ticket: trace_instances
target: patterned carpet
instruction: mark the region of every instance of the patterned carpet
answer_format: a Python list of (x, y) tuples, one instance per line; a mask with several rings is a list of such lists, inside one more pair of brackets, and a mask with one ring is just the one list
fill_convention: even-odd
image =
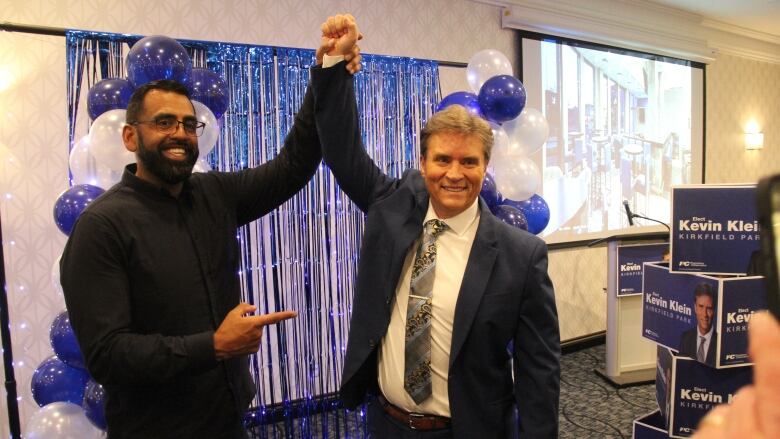
[[(603, 368), (605, 364), (605, 347), (604, 344), (564, 355), (562, 363), (561, 398), (559, 420), (561, 439), (618, 438), (627, 439), (632, 437), (632, 421), (656, 409), (654, 385), (650, 384), (619, 389), (614, 388), (592, 371), (597, 368)], [(252, 429), (249, 437), (266, 439), (311, 438), (365, 438), (366, 434), (363, 428), (363, 414), (359, 411), (351, 412), (338, 409), (309, 417), (308, 420), (296, 419)]]
[(605, 347), (604, 344), (565, 355), (562, 360), (561, 401), (559, 419), (560, 439), (608, 438), (632, 438), (632, 421), (658, 408), (655, 399), (655, 389), (653, 384), (616, 389), (594, 373), (593, 369), (605, 367)]

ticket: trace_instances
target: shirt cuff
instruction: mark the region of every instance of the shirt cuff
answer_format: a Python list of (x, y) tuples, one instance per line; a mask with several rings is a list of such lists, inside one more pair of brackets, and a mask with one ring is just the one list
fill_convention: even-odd
[(191, 365), (197, 370), (211, 367), (217, 364), (216, 354), (214, 348), (214, 342), (213, 340), (214, 334), (213, 330), (190, 335), (184, 337), (186, 349), (191, 361)]
[(323, 58), (322, 68), (328, 68), (333, 66), (344, 60), (344, 55), (330, 56), (324, 53)]

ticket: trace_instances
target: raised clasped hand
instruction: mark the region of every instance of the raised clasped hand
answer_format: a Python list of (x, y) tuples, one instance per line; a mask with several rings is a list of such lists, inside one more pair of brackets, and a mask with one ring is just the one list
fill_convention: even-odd
[(350, 14), (339, 14), (328, 18), (321, 26), (322, 33), (320, 46), (317, 50), (317, 64), (321, 64), (324, 53), (330, 56), (343, 56), (347, 64), (346, 68), (350, 73), (354, 74), (360, 71), (361, 67), (360, 62), (361, 60), (360, 49), (357, 43), (363, 36), (358, 29), (355, 18)]

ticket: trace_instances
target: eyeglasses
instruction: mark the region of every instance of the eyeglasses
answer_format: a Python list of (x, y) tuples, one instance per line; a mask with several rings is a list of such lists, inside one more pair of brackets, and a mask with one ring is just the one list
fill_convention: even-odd
[(177, 130), (180, 123), (183, 127), (184, 133), (190, 136), (194, 136), (198, 137), (202, 135), (204, 130), (205, 124), (194, 119), (188, 119), (184, 121), (180, 121), (173, 117), (162, 117), (157, 119), (146, 121), (137, 121), (130, 123), (130, 125), (147, 124), (151, 124), (158, 131), (164, 134), (174, 134)]

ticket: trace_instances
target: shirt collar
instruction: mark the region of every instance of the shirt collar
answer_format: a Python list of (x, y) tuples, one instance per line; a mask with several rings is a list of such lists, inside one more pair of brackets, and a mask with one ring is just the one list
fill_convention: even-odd
[[(476, 198), (472, 204), (462, 212), (448, 219), (442, 219), (449, 227), (454, 232), (458, 235), (464, 234), (471, 224), (479, 218), (479, 213), (478, 204), (479, 198)], [(428, 209), (423, 224), (432, 219), (439, 219), (430, 201), (428, 202)]]
[[(163, 195), (168, 198), (175, 199), (168, 191), (163, 188), (159, 187), (139, 178), (136, 176), (137, 164), (127, 164), (124, 170), (121, 181), (122, 183), (139, 191), (151, 195)], [(185, 180), (179, 199), (184, 199), (188, 198), (191, 191), (191, 187), (189, 179)]]

